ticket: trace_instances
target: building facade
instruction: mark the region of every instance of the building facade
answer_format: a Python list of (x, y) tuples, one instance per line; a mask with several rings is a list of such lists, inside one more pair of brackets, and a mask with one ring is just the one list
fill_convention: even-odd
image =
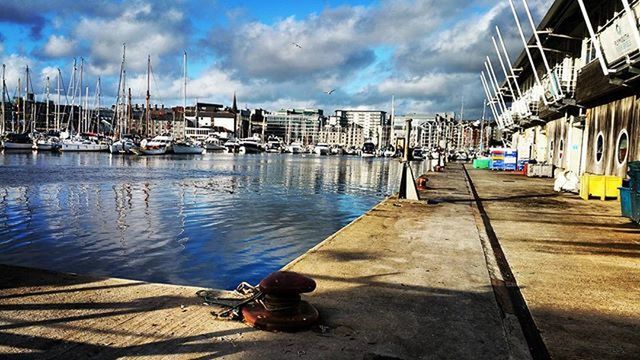
[[(550, 163), (563, 170), (571, 171), (579, 175), (586, 173), (605, 175), (626, 176), (628, 161), (640, 160), (640, 101), (636, 90), (640, 84), (636, 69), (640, 64), (640, 31), (638, 27), (639, 2), (632, 2), (627, 10), (623, 2), (610, 0), (556, 0), (537, 27), (538, 32), (552, 31), (551, 35), (532, 37), (526, 45), (531, 48), (531, 60), (524, 50), (512, 66), (523, 70), (515, 78), (505, 77), (500, 91), (483, 79), (483, 85), (493, 112), (505, 137), (509, 139), (522, 157)], [(562, 51), (543, 50), (554, 49)]]
[(276, 137), (282, 140), (287, 144), (294, 142), (299, 142), (305, 145), (316, 144), (319, 140), (319, 134), (323, 117), (323, 111), (319, 109), (285, 109), (272, 113), (263, 114), (265, 126), (264, 131), (266, 137)]

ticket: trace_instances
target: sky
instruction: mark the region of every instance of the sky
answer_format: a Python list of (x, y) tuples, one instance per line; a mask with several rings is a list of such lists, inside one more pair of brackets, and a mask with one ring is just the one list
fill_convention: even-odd
[[(316, 108), (331, 114), (337, 109), (391, 110), (391, 97), (395, 96), (396, 114), (416, 113), (460, 112), (464, 101), (464, 118), (473, 119), (481, 117), (484, 95), (479, 78), (485, 56), (491, 55), (495, 66), (499, 65), (491, 41), (495, 25), (500, 26), (513, 61), (523, 49), (507, 0), (482, 0), (276, 1), (246, 0), (235, 1), (195, 0), (23, 0), (0, 2), (0, 61), (6, 65), (6, 77), (9, 94), (15, 95), (19, 76), (24, 81), (25, 66), (30, 66), (33, 87), (40, 98), (44, 97), (47, 75), (51, 81), (50, 92), (56, 98), (57, 68), (61, 70), (64, 92), (68, 92), (74, 59), (84, 59), (83, 86), (89, 87), (90, 103), (94, 103), (98, 76), (101, 80), (101, 104), (115, 103), (123, 48), (126, 43), (126, 86), (131, 88), (135, 103), (143, 103), (146, 90), (147, 55), (152, 57), (151, 103), (170, 106), (183, 104), (183, 53), (187, 53), (187, 103), (212, 102), (230, 106), (235, 92), (240, 107), (263, 108), (271, 111), (283, 108)], [(528, 0), (536, 24), (544, 15), (553, 0)], [(516, 0), (521, 19), (526, 20), (521, 1)], [(525, 25), (526, 36), (530, 37), (531, 29)]]

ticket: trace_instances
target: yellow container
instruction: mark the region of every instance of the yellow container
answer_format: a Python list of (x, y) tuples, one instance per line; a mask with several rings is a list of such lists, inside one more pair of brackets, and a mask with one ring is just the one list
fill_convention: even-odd
[(622, 187), (622, 177), (610, 176), (599, 175), (585, 174), (581, 177), (580, 192), (580, 197), (587, 201), (591, 196), (598, 197), (602, 200), (608, 198), (615, 198), (620, 201), (620, 195), (617, 187)]

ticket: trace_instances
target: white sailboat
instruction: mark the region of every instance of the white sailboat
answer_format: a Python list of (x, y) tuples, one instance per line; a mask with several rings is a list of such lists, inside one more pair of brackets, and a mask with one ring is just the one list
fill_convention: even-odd
[[(85, 103), (83, 104), (82, 90), (83, 84), (83, 80), (84, 58), (81, 59), (79, 83), (74, 86), (69, 124), (72, 125), (74, 111), (73, 107), (76, 91), (79, 90), (79, 113), (75, 136), (62, 141), (60, 151), (67, 152), (100, 152), (109, 150), (109, 145), (98, 133), (82, 132), (84, 130), (88, 130), (88, 86), (86, 89)], [(73, 78), (75, 83), (75, 72), (77, 68), (74, 60), (74, 71)]]
[(157, 136), (150, 140), (145, 139), (141, 142), (140, 147), (140, 152), (145, 155), (162, 155), (167, 153), (171, 146), (173, 139), (171, 136)]
[(184, 55), (184, 83), (183, 124), (183, 131), (182, 138), (184, 139), (173, 144), (173, 152), (176, 154), (203, 154), (206, 150), (202, 145), (202, 144), (186, 137), (186, 128), (187, 124), (186, 119), (186, 108), (187, 86), (187, 54), (185, 50)]

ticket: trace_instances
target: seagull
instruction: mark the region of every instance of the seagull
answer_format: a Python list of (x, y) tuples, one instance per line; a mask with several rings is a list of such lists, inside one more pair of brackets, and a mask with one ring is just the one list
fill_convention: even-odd
[(293, 45), (301, 49), (302, 49), (302, 46), (299, 44), (295, 42), (291, 42), (291, 45)]
[(330, 95), (337, 89), (332, 89), (328, 91), (324, 91), (325, 94)]

